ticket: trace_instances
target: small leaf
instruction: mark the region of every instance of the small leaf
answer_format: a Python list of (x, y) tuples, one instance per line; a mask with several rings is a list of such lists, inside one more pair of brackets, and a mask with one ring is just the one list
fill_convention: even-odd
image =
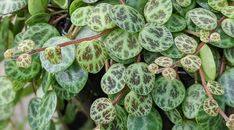
[[(179, 32), (185, 29), (186, 27), (186, 23), (185, 19), (181, 16), (176, 14), (172, 14), (170, 18), (165, 25), (170, 31), (171, 32)], [(184, 0), (186, 1), (188, 0)]]
[(19, 44), (17, 48), (18, 50), (25, 53), (29, 52), (33, 50), (35, 46), (35, 42), (29, 39), (25, 40), (24, 40), (20, 43)]
[(215, 95), (223, 95), (224, 93), (224, 88), (217, 82), (215, 81), (211, 81), (211, 80), (207, 82), (207, 86), (211, 93)]
[(209, 42), (210, 31), (208, 30), (201, 29), (199, 32), (200, 38), (201, 41), (207, 43)]
[(57, 64), (61, 63), (62, 60), (61, 47), (57, 46), (50, 46), (52, 47), (47, 47), (44, 52), (44, 55), (47, 60), (52, 64)]
[(208, 98), (204, 101), (203, 105), (203, 109), (208, 115), (213, 116), (217, 116), (218, 115), (219, 107), (218, 103), (213, 99)]
[(147, 21), (147, 22), (152, 23), (157, 23), (158, 25), (162, 25), (166, 23), (169, 19), (172, 14), (172, 11), (173, 9), (171, 0), (163, 0), (165, 1), (157, 0), (149, 0), (146, 4), (144, 10), (144, 14)]
[(145, 25), (145, 26), (141, 31), (139, 35), (139, 40), (143, 48), (144, 48), (149, 51), (154, 52), (159, 52), (164, 51), (168, 49), (172, 46), (174, 42), (173, 41), (173, 37), (170, 31), (166, 27), (159, 25), (158, 25), (154, 23), (149, 23)]
[(186, 71), (191, 72), (192, 72), (192, 73), (197, 71), (201, 66), (201, 60), (198, 56), (194, 55), (188, 55), (186, 56), (180, 60), (182, 66)]
[(29, 68), (31, 66), (32, 62), (32, 58), (30, 54), (24, 53), (25, 54), (21, 54), (16, 60), (16, 65), (20, 68)]
[(172, 109), (174, 110), (166, 111), (165, 112), (165, 113), (171, 122), (175, 124), (179, 124), (183, 122), (183, 119), (180, 113), (177, 109)]
[(126, 95), (126, 96), (124, 100), (124, 106), (126, 111), (131, 115), (139, 117), (140, 116), (144, 116), (149, 114), (151, 110), (153, 102), (151, 96), (149, 95), (144, 96), (140, 95), (138, 95), (134, 92), (132, 91), (130, 92)]
[(148, 69), (148, 65), (142, 62), (138, 62), (140, 63), (135, 63), (130, 65), (126, 70), (126, 82), (128, 87), (137, 94), (142, 95), (146, 95), (150, 93), (154, 87), (154, 85), (155, 75), (149, 72)]
[(136, 56), (141, 52), (142, 48), (139, 41), (138, 40), (138, 36), (137, 34), (133, 34), (125, 31), (121, 29), (117, 29), (117, 30), (112, 31), (106, 38), (104, 41), (104, 44), (109, 53), (109, 55), (113, 56), (121, 60), (127, 60)]
[[(45, 52), (41, 52), (40, 54), (40, 58), (43, 68), (47, 71), (51, 73), (54, 73), (65, 70), (66, 69), (72, 64), (75, 59), (75, 46), (73, 45), (69, 45), (71, 46), (62, 47), (61, 49), (62, 61), (58, 64), (54, 64), (49, 61), (46, 57), (46, 53)], [(50, 39), (43, 45), (43, 47), (47, 47), (54, 46), (58, 45), (58, 44), (70, 41), (70, 40), (64, 37), (54, 37)]]
[(150, 113), (147, 115), (140, 117), (138, 117), (131, 115), (128, 116), (127, 125), (128, 130), (162, 130), (163, 126), (162, 121), (162, 119), (159, 113), (156, 109), (152, 109)]
[(135, 9), (129, 6), (123, 5), (114, 5), (112, 8), (111, 12), (109, 13), (110, 17), (113, 21), (116, 24), (122, 29), (127, 31), (130, 32), (139, 32), (143, 27), (145, 23), (144, 17)]
[(185, 34), (184, 34), (177, 36), (175, 39), (175, 44), (178, 49), (182, 52), (186, 54), (191, 54), (195, 53), (198, 45), (197, 41), (191, 37)]
[(100, 41), (85, 41), (81, 43), (77, 46), (76, 53), (76, 58), (79, 65), (85, 70), (90, 73), (94, 73), (93, 74), (97, 73), (102, 69), (107, 58), (107, 53), (104, 47), (102, 46)]
[(234, 128), (234, 115), (232, 113), (229, 117), (228, 121), (226, 121), (226, 126), (231, 130), (233, 130)]
[(223, 7), (229, 6), (228, 5), (228, 4), (227, 0), (208, 0), (208, 5), (214, 9), (218, 11), (221, 11)]
[(187, 7), (191, 4), (191, 0), (176, 0), (177, 3), (182, 7)]
[(107, 94), (115, 94), (121, 91), (125, 86), (125, 67), (121, 64), (113, 64), (104, 75), (101, 80), (101, 87), (103, 91)]
[(234, 7), (232, 6), (224, 6), (226, 7), (222, 7), (221, 12), (222, 14), (229, 18), (234, 18)]
[(176, 71), (172, 68), (164, 68), (164, 70), (162, 72), (162, 76), (168, 79), (172, 79), (170, 80), (176, 79), (177, 75)]
[(226, 18), (228, 19), (223, 20), (223, 21), (221, 25), (222, 28), (225, 33), (229, 36), (233, 38), (234, 38), (234, 34), (233, 30), (234, 26), (234, 19)]
[(27, 0), (16, 0), (18, 1), (14, 0), (1, 0), (0, 5), (0, 14), (4, 14), (3, 15), (7, 14), (12, 13), (19, 10), (23, 8), (27, 5)]
[[(114, 22), (110, 19), (109, 14), (110, 10), (111, 12), (112, 6), (112, 5), (105, 3), (101, 3), (94, 7), (88, 19), (88, 25), (90, 28), (91, 29), (97, 32), (99, 32), (103, 31), (107, 29), (111, 29), (111, 28), (115, 27), (115, 26)], [(88, 14), (83, 14), (86, 15)]]
[(153, 73), (151, 74), (156, 74), (158, 72), (159, 68), (159, 66), (157, 64), (153, 63), (151, 63), (148, 67), (149, 72)]
[(114, 106), (112, 104), (111, 100), (107, 98), (99, 98), (95, 100), (91, 106), (90, 111), (90, 115), (91, 119), (95, 121), (96, 123), (101, 124), (107, 124), (111, 122), (115, 119), (116, 115), (116, 111)]
[(6, 77), (1, 76), (0, 79), (0, 106), (3, 105), (5, 105), (11, 102), (15, 99), (16, 93), (13, 89), (13, 85), (11, 81)]
[(37, 14), (32, 16), (28, 18), (25, 22), (25, 24), (30, 25), (28, 26), (32, 26), (38, 23), (48, 23), (50, 19), (51, 15), (47, 13), (39, 13)]
[(217, 18), (215, 14), (208, 10), (201, 8), (197, 8), (190, 10), (188, 13), (189, 18), (190, 18), (195, 25), (202, 29), (209, 30), (215, 29), (217, 25)]
[(173, 65), (173, 59), (172, 59), (168, 57), (161, 56), (161, 57), (156, 58), (154, 62), (158, 65), (162, 67), (169, 67)]
[(155, 86), (151, 93), (154, 101), (156, 105), (160, 108), (165, 111), (168, 111), (174, 109), (181, 104), (184, 99), (185, 95), (185, 90), (184, 86), (182, 82), (176, 79), (172, 80), (168, 80), (167, 78), (161, 77), (155, 80)]
[(86, 6), (84, 7), (80, 7), (75, 10), (72, 14), (71, 16), (71, 20), (72, 24), (76, 25), (77, 26), (84, 26), (88, 24), (87, 21), (88, 23), (89, 16), (90, 16), (93, 9), (93, 6)]

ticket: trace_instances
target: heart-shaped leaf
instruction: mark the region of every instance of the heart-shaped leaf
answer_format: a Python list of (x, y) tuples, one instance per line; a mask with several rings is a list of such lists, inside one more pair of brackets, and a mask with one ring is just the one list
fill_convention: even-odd
[(76, 64), (72, 64), (74, 65), (70, 66), (67, 70), (61, 71), (55, 74), (55, 78), (57, 82), (61, 87), (69, 92), (74, 93), (78, 93), (82, 90), (86, 83), (88, 79), (88, 73), (82, 69)]
[(191, 0), (176, 0), (177, 3), (182, 7), (186, 7), (190, 5), (191, 4)]
[(149, 72), (147, 68), (148, 68), (148, 65), (142, 62), (138, 63), (135, 63), (130, 65), (126, 70), (126, 82), (128, 87), (137, 94), (142, 95), (146, 95), (150, 93), (154, 87), (155, 75)]
[(7, 14), (12, 13), (19, 10), (23, 8), (27, 5), (27, 0), (1, 0), (0, 5), (0, 14)]
[(147, 22), (152, 23), (157, 23), (158, 25), (162, 25), (166, 23), (169, 19), (172, 14), (172, 11), (173, 9), (171, 0), (162, 0), (164, 1), (158, 0), (149, 0), (146, 4), (144, 10), (144, 14), (147, 21)]
[(7, 104), (11, 102), (15, 99), (16, 93), (13, 89), (13, 85), (11, 81), (6, 77), (1, 76), (0, 79), (1, 84), (0, 85), (0, 106), (3, 105)]
[(223, 20), (223, 21), (221, 25), (222, 28), (225, 33), (229, 36), (233, 38), (234, 38), (234, 34), (233, 30), (234, 26), (234, 19), (226, 18), (228, 19)]
[(159, 25), (158, 25), (154, 23), (149, 23), (145, 25), (145, 26), (141, 31), (139, 35), (139, 40), (143, 48), (144, 48), (149, 51), (155, 52), (159, 52), (164, 51), (170, 48), (173, 44), (174, 43), (172, 34), (171, 33), (166, 27)]
[(79, 65), (85, 70), (90, 73), (94, 73), (94, 74), (98, 72), (102, 69), (107, 58), (107, 53), (104, 47), (102, 46), (100, 41), (85, 41), (81, 43), (77, 46), (76, 54), (76, 58)]
[(153, 99), (157, 106), (161, 108), (162, 110), (167, 111), (174, 109), (181, 104), (184, 99), (185, 95), (185, 90), (184, 86), (182, 82), (176, 79), (172, 80), (166, 79), (168, 78), (160, 77), (155, 82), (155, 86), (152, 92), (151, 92)]
[(224, 54), (226, 59), (231, 66), (234, 66), (234, 48), (227, 48), (229, 49), (224, 49)]
[(107, 49), (109, 53), (110, 54), (118, 58), (118, 59), (125, 60), (132, 58), (136, 56), (141, 52), (142, 48), (139, 41), (138, 40), (138, 35), (136, 34), (132, 34), (120, 29), (118, 29), (113, 31), (106, 37), (105, 41), (104, 39), (104, 44)]
[(201, 86), (203, 85), (198, 84), (194, 84), (188, 88), (186, 94), (186, 96), (183, 102), (182, 106), (182, 110), (186, 118), (191, 119), (195, 118), (198, 114), (199, 111), (202, 106), (204, 101), (206, 98), (206, 94), (203, 87)]
[(180, 62), (182, 66), (186, 71), (191, 72), (192, 72), (192, 73), (197, 71), (201, 66), (202, 62), (201, 64), (201, 60), (198, 56), (194, 55), (188, 55), (186, 56), (180, 60)]
[[(69, 45), (71, 46), (62, 47), (61, 49), (62, 61), (58, 64), (54, 64), (50, 63), (50, 61), (46, 59), (45, 54), (45, 52), (41, 52), (40, 54), (40, 58), (43, 68), (47, 71), (51, 73), (54, 73), (65, 70), (66, 69), (72, 64), (75, 59), (75, 46), (73, 45)], [(45, 47), (55, 46), (57, 45), (66, 42), (70, 41), (70, 40), (64, 37), (54, 37), (50, 39), (42, 46)]]
[(119, 92), (124, 88), (125, 84), (125, 66), (121, 64), (113, 64), (104, 75), (101, 80), (101, 87), (103, 91), (107, 94), (115, 94)]
[[(102, 3), (100, 4), (99, 4), (92, 9), (94, 10), (92, 10), (88, 20), (88, 25), (90, 28), (91, 29), (97, 32), (100, 32), (105, 30), (108, 29), (115, 27), (115, 26), (114, 22), (110, 19), (109, 14), (110, 10), (111, 12), (112, 6), (112, 5), (106, 3)], [(86, 13), (85, 15), (87, 15)]]
[(123, 29), (129, 32), (139, 32), (143, 27), (145, 23), (144, 17), (135, 9), (129, 6), (125, 5), (114, 5), (112, 8), (111, 12), (109, 13), (110, 17), (113, 21), (118, 26)]
[(71, 16), (71, 20), (72, 24), (76, 25), (77, 26), (84, 26), (88, 24), (87, 21), (88, 23), (89, 16), (90, 16), (93, 9), (93, 6), (84, 6), (86, 7), (81, 7), (76, 9), (72, 14)]
[(224, 92), (225, 97), (224, 100), (228, 106), (234, 107), (234, 97), (233, 93), (234, 89), (234, 86), (232, 85), (234, 81), (234, 69), (232, 69), (234, 68), (230, 69), (224, 72), (222, 76), (220, 77), (218, 81), (220, 84), (220, 85), (224, 87), (225, 93)]
[(91, 119), (95, 121), (96, 123), (101, 124), (107, 124), (111, 122), (115, 119), (116, 115), (116, 111), (115, 108), (112, 103), (110, 99), (106, 98), (99, 98), (95, 100), (91, 106), (90, 111), (90, 115)]
[(228, 4), (227, 0), (208, 0), (208, 5), (214, 9), (218, 11), (221, 11), (223, 7), (229, 6), (228, 5)]
[[(170, 18), (165, 25), (170, 31), (171, 32), (179, 32), (185, 29), (186, 27), (186, 23), (185, 19), (181, 16), (176, 14), (172, 14)], [(187, 0), (183, 0), (185, 1)]]
[(195, 25), (202, 29), (209, 30), (215, 29), (217, 25), (217, 18), (215, 14), (208, 10), (201, 8), (197, 8), (190, 10), (188, 13), (189, 18), (190, 18)]
[(227, 7), (222, 7), (221, 12), (222, 14), (229, 18), (232, 18), (233, 20), (234, 16), (234, 7), (232, 6), (225, 6)]
[(198, 45), (197, 41), (191, 37), (185, 34), (182, 34), (178, 36), (175, 38), (175, 44), (178, 49), (182, 52), (186, 54), (191, 54), (195, 53)]
[(179, 124), (183, 122), (183, 119), (180, 113), (177, 109), (172, 109), (174, 110), (166, 111), (165, 112), (165, 113), (171, 122), (175, 124)]
[(152, 99), (151, 95), (141, 96), (143, 95), (138, 95), (134, 92), (132, 91), (130, 92), (126, 95), (126, 96), (124, 100), (124, 106), (126, 111), (131, 115), (139, 117), (140, 116), (144, 116), (149, 114), (151, 110), (153, 102)]
[[(214, 57), (212, 51), (209, 46), (205, 44), (200, 50), (199, 52), (202, 64), (202, 67), (204, 71), (206, 78), (206, 80), (215, 80), (216, 76), (216, 65)], [(207, 58), (208, 57), (210, 58)]]
[(224, 94), (224, 90), (223, 86), (221, 86), (218, 82), (214, 81), (211, 81), (211, 80), (207, 82), (207, 86), (211, 93), (215, 95), (223, 95)]
[[(162, 121), (162, 119), (158, 111), (154, 109), (152, 109), (150, 113), (147, 115), (140, 117), (138, 117), (131, 115), (128, 116), (127, 125), (128, 130), (144, 130), (142, 129), (149, 130), (162, 130), (163, 126)], [(140, 124), (144, 124), (145, 125), (140, 125)]]

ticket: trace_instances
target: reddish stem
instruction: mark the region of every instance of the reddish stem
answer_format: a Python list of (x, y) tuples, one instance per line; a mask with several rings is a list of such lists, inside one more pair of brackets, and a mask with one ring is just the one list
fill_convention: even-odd
[(126, 95), (127, 91), (127, 87), (125, 87), (116, 97), (112, 102), (113, 106), (114, 105), (118, 104), (121, 99)]
[(221, 65), (219, 73), (219, 75), (222, 75), (226, 67), (226, 61), (224, 53), (221, 60)]
[(120, 0), (118, 1), (122, 4), (125, 4), (125, 0)]

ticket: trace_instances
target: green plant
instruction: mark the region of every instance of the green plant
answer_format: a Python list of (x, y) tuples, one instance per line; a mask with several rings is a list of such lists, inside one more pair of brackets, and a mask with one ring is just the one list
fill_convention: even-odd
[[(1, 0), (0, 5), (0, 59), (5, 58), (4, 62), (6, 75), (0, 77), (0, 129), (4, 129), (9, 123), (15, 106), (24, 97), (30, 94), (35, 94), (28, 105), (28, 113), (27, 120), (32, 130), (54, 130), (61, 125), (69, 128), (69, 124), (76, 121), (76, 115), (80, 112), (84, 113), (87, 118), (86, 123), (80, 129), (87, 130), (91, 129), (102, 130), (110, 130), (114, 129), (123, 130), (160, 130), (164, 129), (181, 130), (224, 130), (229, 129), (234, 130), (234, 117), (230, 110), (234, 108), (234, 67), (234, 0), (228, 0), (118, 0), (27, 0)], [(161, 116), (165, 116), (174, 124), (171, 129), (168, 125), (163, 125), (164, 120)], [(100, 78), (100, 84), (96, 84), (97, 81), (91, 81), (93, 75)], [(11, 125), (12, 129), (21, 129), (14, 125)], [(188, 77), (192, 82), (183, 79)], [(101, 73), (104, 67), (105, 74)], [(101, 89), (105, 94), (99, 93)], [(72, 25), (68, 25), (71, 20)]]

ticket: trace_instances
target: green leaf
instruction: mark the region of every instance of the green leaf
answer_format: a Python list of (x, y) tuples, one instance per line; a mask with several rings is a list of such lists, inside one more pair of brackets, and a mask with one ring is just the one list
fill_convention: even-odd
[(171, 122), (175, 124), (178, 124), (183, 122), (183, 119), (180, 113), (177, 109), (173, 109), (169, 111), (165, 111), (165, 113)]
[(139, 12), (143, 14), (144, 9), (145, 5), (146, 4), (148, 0), (126, 0), (126, 4), (134, 8), (139, 11)]
[(0, 105), (0, 119), (1, 123), (2, 121), (7, 119), (11, 117), (13, 113), (14, 109), (14, 105), (11, 101), (11, 103), (2, 105)]
[(170, 31), (171, 32), (179, 32), (185, 29), (186, 27), (186, 23), (185, 19), (181, 16), (176, 14), (172, 14), (170, 18), (165, 25)]
[(97, 73), (103, 68), (104, 64), (107, 59), (107, 53), (104, 47), (102, 46), (100, 41), (85, 41), (81, 43), (77, 46), (76, 54), (76, 58), (79, 65), (85, 70), (90, 73), (94, 73), (93, 74)]
[(117, 30), (112, 31), (106, 38), (104, 41), (104, 44), (109, 53), (109, 55), (113, 56), (121, 60), (127, 60), (136, 56), (141, 52), (142, 48), (139, 41), (138, 40), (138, 35), (136, 34), (132, 34), (121, 29), (117, 29)]
[(173, 65), (173, 59), (169, 58), (170, 57), (161, 56), (157, 58), (156, 58), (154, 62), (155, 63), (160, 66), (163, 67), (169, 67)]
[(229, 6), (228, 5), (228, 1), (226, 0), (208, 0), (208, 5), (214, 9), (218, 11), (221, 11), (223, 7)]
[(129, 114), (130, 115), (132, 115), (138, 117), (144, 116), (149, 114), (151, 110), (153, 102), (152, 99), (151, 95), (147, 95), (145, 96), (141, 95), (137, 95), (134, 91), (130, 91), (125, 97), (124, 101), (124, 105), (125, 109)]
[(190, 10), (188, 13), (189, 18), (190, 18), (195, 25), (202, 29), (208, 30), (212, 30), (216, 28), (217, 24), (217, 18), (215, 14), (208, 10), (201, 8), (197, 8)]
[(191, 0), (176, 0), (177, 3), (182, 7), (187, 7), (191, 4)]
[(223, 20), (221, 24), (221, 26), (224, 32), (229, 36), (233, 38), (234, 38), (234, 34), (233, 30), (234, 26), (234, 19), (226, 18), (228, 19)]
[(91, 119), (95, 121), (96, 123), (101, 124), (107, 124), (111, 122), (115, 119), (116, 115), (116, 111), (115, 108), (112, 103), (110, 99), (106, 98), (99, 98), (95, 100), (91, 106), (90, 111), (90, 115)]
[(180, 62), (183, 68), (187, 71), (192, 73), (195, 72), (200, 69), (202, 62), (201, 64), (201, 60), (198, 56), (194, 55), (188, 55), (186, 56), (180, 60)]
[(224, 54), (226, 59), (231, 66), (234, 66), (234, 48), (227, 48), (229, 49), (224, 49)]
[(81, 0), (76, 0), (72, 1), (72, 3), (70, 5), (69, 9), (69, 13), (70, 15), (78, 8), (82, 7), (84, 4), (85, 3)]
[(149, 72), (147, 68), (148, 68), (148, 65), (142, 62), (138, 62), (140, 63), (135, 63), (130, 65), (126, 70), (126, 82), (128, 87), (137, 94), (142, 95), (146, 95), (150, 93), (154, 87), (155, 75)]
[(27, 5), (27, 0), (16, 0), (18, 1), (14, 0), (1, 0), (0, 5), (0, 14), (4, 14), (3, 15), (7, 14), (12, 13), (19, 10), (23, 8)]
[(229, 18), (234, 18), (234, 6), (224, 6), (226, 7), (222, 7), (221, 12), (222, 14)]
[(232, 68), (224, 72), (221, 76), (218, 81), (220, 84), (220, 85), (224, 87), (225, 92), (224, 94), (225, 96), (224, 100), (228, 106), (233, 107), (234, 107), (234, 94), (233, 96), (234, 86), (233, 84), (234, 80), (234, 68)]
[(184, 122), (179, 124), (174, 125), (172, 129), (173, 130), (199, 130), (197, 124), (195, 122), (189, 121)]
[(161, 77), (155, 81), (155, 86), (152, 92), (151, 93), (154, 101), (156, 105), (160, 108), (165, 111), (173, 110), (174, 109), (181, 104), (185, 97), (185, 90), (184, 86), (182, 82), (176, 79), (172, 80), (168, 80), (167, 78)]
[(99, 0), (83, 0), (83, 2), (87, 3), (91, 4), (89, 3), (94, 3), (98, 1)]
[(61, 71), (55, 74), (55, 76), (56, 80), (61, 87), (69, 92), (74, 93), (79, 93), (84, 87), (88, 79), (88, 73), (82, 69), (76, 64), (74, 64), (67, 69), (68, 70)]
[(150, 64), (154, 62), (156, 58), (160, 57), (162, 55), (160, 53), (147, 51), (145, 50), (146, 51), (142, 51), (144, 52), (143, 55), (144, 61), (148, 64)]
[(144, 10), (144, 14), (147, 21), (147, 22), (152, 23), (157, 23), (158, 25), (162, 25), (166, 23), (169, 19), (172, 14), (172, 9), (173, 11), (172, 4), (171, 0), (149, 0), (146, 4)]
[(1, 76), (0, 79), (0, 84), (1, 82), (0, 87), (0, 105), (4, 105), (9, 103), (12, 102), (15, 98), (16, 93), (13, 89), (13, 85), (11, 81), (6, 77)]
[(28, 10), (31, 15), (35, 15), (39, 13), (44, 13), (46, 10), (47, 6), (49, 2), (49, 0), (28, 0)]
[(224, 94), (224, 90), (223, 86), (221, 86), (218, 82), (214, 81), (211, 81), (211, 80), (207, 82), (207, 86), (210, 92), (215, 95), (223, 95)]
[(34, 99), (33, 97), (29, 103), (28, 108), (28, 120), (30, 127), (35, 129), (38, 127), (37, 124), (38, 126), (37, 122), (38, 124), (37, 120), (38, 121), (37, 117), (39, 114), (39, 108), (42, 101), (40, 98), (36, 97)]
[(188, 88), (186, 94), (185, 98), (182, 104), (182, 110), (186, 118), (191, 119), (195, 118), (197, 116), (200, 109), (201, 106), (202, 108), (203, 102), (206, 98), (206, 94), (203, 87), (201, 86), (203, 85), (198, 84), (194, 84)]
[(57, 5), (61, 8), (63, 9), (67, 9), (69, 4), (69, 1), (67, 0), (51, 0), (51, 2)]
[(46, 73), (43, 75), (43, 76), (41, 84), (42, 88), (44, 93), (48, 92), (50, 90), (51, 86), (54, 82), (54, 75), (51, 73), (44, 72)]
[(141, 31), (139, 35), (139, 40), (143, 48), (144, 48), (149, 51), (154, 52), (160, 52), (164, 51), (168, 49), (172, 46), (174, 42), (173, 41), (173, 37), (171, 33), (166, 27), (159, 25), (158, 25), (154, 23), (149, 23), (145, 25), (145, 26)]
[(77, 93), (73, 93), (66, 90), (68, 89), (65, 89), (58, 84), (59, 83), (54, 83), (52, 86), (53, 89), (56, 93), (57, 97), (59, 97), (61, 99), (70, 100), (77, 95)]
[(87, 23), (93, 9), (93, 6), (86, 6), (84, 7), (80, 7), (75, 10), (72, 14), (71, 16), (71, 20), (72, 24), (76, 25), (77, 26), (84, 26), (88, 24), (89, 23)]
[[(202, 64), (202, 67), (204, 71), (206, 78), (206, 80), (215, 80), (216, 76), (216, 65), (214, 57), (212, 52), (208, 45), (205, 44), (200, 50), (199, 52)], [(210, 58), (207, 58), (208, 57)]]
[(125, 86), (125, 66), (121, 64), (113, 64), (103, 76), (101, 80), (101, 87), (104, 93), (105, 92), (107, 94), (115, 94), (121, 91)]
[(185, 34), (182, 34), (178, 36), (175, 38), (175, 44), (178, 49), (179, 50), (184, 53), (187, 54), (191, 54), (195, 53), (198, 45), (197, 41), (191, 37)]
[[(94, 7), (88, 19), (88, 25), (90, 28), (91, 29), (97, 32), (99, 32), (103, 31), (107, 29), (111, 29), (111, 28), (115, 27), (115, 23), (113, 22), (109, 16), (109, 12), (111, 11), (112, 7), (112, 5), (105, 3), (101, 3)], [(86, 13), (85, 15), (87, 15)]]
[(154, 109), (152, 109), (150, 113), (147, 115), (140, 117), (136, 117), (132, 115), (129, 115), (128, 117), (127, 124), (128, 130), (162, 130), (163, 126), (162, 121), (162, 119), (158, 111)]
[[(9, 47), (12, 43), (11, 39), (10, 41), (12, 33), (10, 32), (10, 28), (11, 24), (9, 23), (11, 23), (10, 18), (6, 17), (5, 19), (4, 17), (0, 23), (0, 60), (1, 62), (4, 58), (4, 53), (8, 46)], [(12, 39), (13, 41), (13, 38)]]
[[(73, 45), (68, 45), (70, 46), (63, 47), (61, 48), (62, 60), (59, 64), (54, 64), (50, 63), (50, 61), (46, 59), (44, 51), (40, 53), (40, 58), (43, 68), (50, 73), (54, 73), (65, 70), (66, 69), (72, 64), (75, 59), (75, 46)], [(62, 37), (54, 37), (50, 39), (42, 46), (45, 47), (55, 46), (57, 45), (65, 42), (69, 42), (70, 40), (68, 38)]]
[(168, 57), (177, 59), (182, 58), (185, 54), (178, 49), (174, 43), (170, 48), (165, 51), (160, 52), (163, 56), (167, 56)]
[(129, 6), (125, 5), (114, 5), (112, 8), (111, 12), (109, 13), (110, 17), (116, 25), (120, 27), (120, 28), (129, 32), (139, 32), (143, 27), (145, 23), (144, 17), (135, 9)]
[(50, 19), (51, 15), (47, 13), (39, 13), (37, 14), (32, 16), (25, 21), (25, 25), (26, 24), (30, 26), (34, 25), (38, 23), (48, 23)]

